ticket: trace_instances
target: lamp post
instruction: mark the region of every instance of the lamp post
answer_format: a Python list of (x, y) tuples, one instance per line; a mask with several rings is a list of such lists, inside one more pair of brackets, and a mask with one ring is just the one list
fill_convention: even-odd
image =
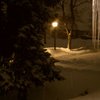
[[(54, 32), (54, 50), (56, 50), (56, 32)], [(57, 21), (53, 21), (55, 22), (52, 22), (52, 27), (55, 28), (58, 26), (58, 22)]]

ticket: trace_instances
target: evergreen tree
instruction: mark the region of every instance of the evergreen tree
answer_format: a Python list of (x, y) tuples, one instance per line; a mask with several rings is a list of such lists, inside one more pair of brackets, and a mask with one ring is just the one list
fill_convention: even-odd
[[(34, 83), (36, 85), (43, 85), (45, 81), (51, 81), (57, 79), (61, 79), (61, 77), (59, 74), (59, 69), (58, 71), (54, 64), (56, 60), (54, 58), (50, 57), (50, 54), (43, 48), (43, 44), (42, 42), (43, 34), (41, 33), (45, 32), (44, 25), (47, 22), (50, 15), (49, 15), (47, 7), (43, 4), (45, 3), (40, 0), (15, 0), (10, 0), (8, 1), (4, 0), (0, 3), (2, 4), (3, 2), (3, 5), (0, 10), (2, 11), (0, 20), (2, 21), (0, 25), (1, 29), (0, 30), (2, 36), (3, 34), (3, 37), (0, 37), (0, 45), (2, 49), (0, 52), (1, 59), (0, 76), (0, 84), (1, 92), (4, 92), (12, 88), (16, 88), (20, 91), (19, 94), (19, 100), (24, 100), (27, 98), (25, 96), (27, 92), (27, 88)], [(5, 8), (3, 11), (2, 8)]]

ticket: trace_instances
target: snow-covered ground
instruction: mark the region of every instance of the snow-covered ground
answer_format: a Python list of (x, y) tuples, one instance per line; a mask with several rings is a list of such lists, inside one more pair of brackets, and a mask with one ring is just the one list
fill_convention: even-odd
[[(100, 66), (100, 50), (96, 50), (90, 49), (91, 47), (90, 41), (77, 39), (74, 47), (74, 43), (73, 46), (74, 48), (70, 50), (65, 47), (67, 46), (63, 45), (61, 48), (61, 45), (54, 50), (54, 48), (50, 46), (51, 47), (46, 47), (47, 51), (50, 52), (53, 57), (59, 60), (60, 61), (55, 64), (64, 70), (62, 70), (62, 75), (64, 75), (65, 76), (67, 81), (65, 83), (65, 81), (61, 83), (56, 83), (56, 86), (55, 83), (52, 83), (53, 85), (47, 85), (46, 90), (50, 95), (51, 92), (51, 96), (54, 97), (56, 96), (54, 95), (53, 95), (51, 91), (54, 91), (58, 96), (57, 96), (57, 100), (68, 100), (70, 98), (77, 97), (69, 100), (100, 100)], [(61, 44), (67, 43), (64, 42), (58, 42)], [(49, 88), (51, 88), (51, 86), (55, 87), (54, 88), (53, 90)], [(80, 45), (83, 44), (85, 44), (86, 42), (86, 46), (84, 45)], [(83, 43), (82, 42), (80, 43), (80, 41), (83, 41)], [(60, 89), (57, 88), (60, 87)], [(52, 99), (51, 97), (50, 99)], [(62, 95), (59, 95), (60, 94)], [(67, 95), (69, 96), (66, 96)]]
[[(77, 93), (82, 92), (82, 91), (84, 92), (79, 94), (80, 97), (79, 97), (75, 99), (70, 99), (73, 100), (100, 100), (100, 91), (99, 93), (98, 91), (96, 96), (96, 91), (95, 93), (91, 93), (99, 89), (100, 89), (99, 85), (100, 83), (99, 76), (100, 78), (99, 70), (100, 72), (100, 53), (99, 49), (98, 51), (87, 49), (82, 48), (82, 47), (74, 49), (68, 50), (67, 48), (57, 47), (55, 51), (53, 47), (49, 47), (48, 49), (47, 47), (47, 51), (51, 53), (51, 57), (52, 56), (60, 61), (55, 64), (58, 66), (60, 66), (68, 70), (69, 69), (71, 73), (69, 78), (71, 79), (72, 83), (69, 84), (71, 84), (70, 89), (72, 89), (73, 98), (75, 95), (79, 95)], [(89, 95), (85, 97), (81, 96), (82, 95), (87, 95), (88, 93)], [(70, 90), (69, 92), (71, 92)], [(75, 91), (76, 93), (74, 93)]]
[(100, 91), (96, 91), (98, 92), (95, 92), (85, 96), (80, 96), (76, 98), (72, 99), (69, 100), (100, 100)]
[(55, 51), (52, 46), (50, 49), (50, 46), (47, 50), (53, 57), (59, 60), (60, 61), (55, 64), (66, 68), (68, 68), (66, 67), (70, 68), (84, 70), (82, 69), (91, 70), (100, 71), (100, 52), (98, 49), (98, 51), (86, 49), (82, 48), (82, 47), (74, 49), (68, 50), (67, 48), (63, 48), (57, 47)]

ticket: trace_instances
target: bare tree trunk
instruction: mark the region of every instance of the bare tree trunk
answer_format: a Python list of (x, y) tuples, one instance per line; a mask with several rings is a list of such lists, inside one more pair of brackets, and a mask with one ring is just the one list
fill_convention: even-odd
[(70, 32), (68, 34), (68, 49), (71, 49), (71, 42), (72, 40), (71, 35), (72, 35), (75, 22), (74, 7), (74, 5), (75, 1), (78, 1), (76, 0), (70, 0), (70, 16), (71, 20), (70, 25)]
[(48, 43), (47, 42), (46, 32), (45, 34), (44, 32), (44, 44)]
[(68, 37), (67, 48), (70, 49), (71, 49), (71, 31), (67, 33), (69, 34), (67, 35)]
[[(65, 5), (65, 0), (62, 0), (61, 7), (62, 7), (63, 21), (65, 29), (66, 29), (67, 39), (68, 43), (67, 41), (67, 48), (70, 49), (71, 49), (71, 36), (72, 34), (75, 21), (74, 8), (74, 2), (75, 4), (77, 0), (70, 0), (70, 19), (65, 18), (67, 17), (65, 14), (65, 7), (64, 3)], [(71, 21), (66, 21), (68, 20), (70, 20)], [(66, 20), (66, 19), (67, 19), (67, 20)]]
[(66, 17), (65, 12), (65, 7), (64, 3), (65, 5), (65, 0), (62, 0), (61, 5), (62, 9), (63, 21), (64, 27), (66, 32), (65, 32), (67, 35), (67, 42), (68, 40), (67, 44), (67, 48), (70, 49), (70, 42), (71, 44), (70, 39), (71, 38), (69, 34), (69, 30), (67, 24), (68, 24), (66, 20), (67, 15)]
[(74, 8), (74, 3), (73, 5), (74, 1), (72, 0), (70, 0), (70, 12), (71, 16), (70, 14), (71, 20), (71, 31), (73, 31), (74, 23), (75, 25), (75, 21)]

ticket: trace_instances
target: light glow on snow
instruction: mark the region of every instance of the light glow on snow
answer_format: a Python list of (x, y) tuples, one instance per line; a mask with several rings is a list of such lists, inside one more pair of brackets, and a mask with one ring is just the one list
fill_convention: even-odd
[(61, 47), (56, 47), (56, 49), (55, 51), (53, 47), (49, 47), (45, 49), (47, 49), (47, 53), (48, 52), (54, 57), (56, 57), (64, 55), (68, 55), (71, 54), (69, 55), (73, 54), (77, 55), (75, 54), (80, 54), (88, 52), (90, 52), (90, 50), (89, 49), (85, 50), (84, 49), (83, 47), (72, 49), (65, 48)]
[[(59, 47), (58, 46), (56, 50), (53, 49), (53, 47), (49, 47), (45, 49), (47, 49), (47, 53), (48, 51), (51, 55), (52, 56), (60, 61), (61, 62), (57, 62), (56, 65), (60, 66), (59, 65), (65, 68), (67, 67), (71, 68), (82, 69), (80, 70), (87, 69), (96, 70), (100, 70), (99, 65), (100, 67), (100, 52), (95, 51), (87, 49), (84, 49), (83, 47), (72, 49), (70, 50), (66, 48)], [(74, 64), (74, 68), (73, 66)]]

